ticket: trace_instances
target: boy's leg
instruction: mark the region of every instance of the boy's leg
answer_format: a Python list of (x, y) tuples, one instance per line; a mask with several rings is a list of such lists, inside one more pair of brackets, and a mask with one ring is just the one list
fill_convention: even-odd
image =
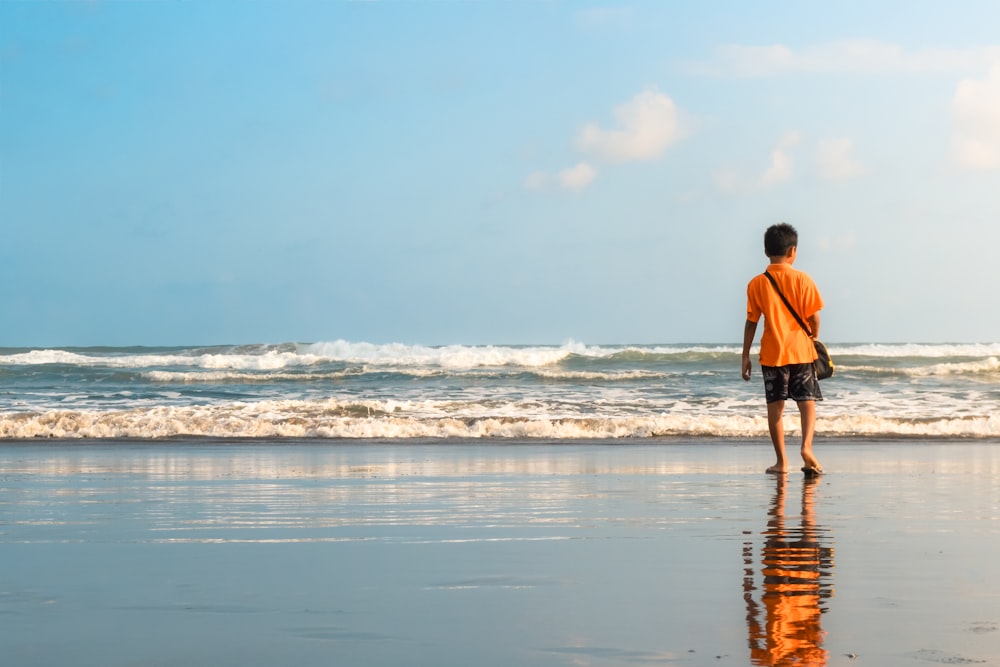
[(782, 399), (767, 403), (768, 426), (770, 435), (776, 456), (776, 463), (772, 466), (767, 468), (766, 472), (771, 473), (782, 473), (787, 472), (787, 463), (785, 453), (785, 447), (783, 423), (782, 419), (785, 403)]
[(816, 421), (815, 402), (811, 400), (804, 400), (797, 402), (799, 410), (802, 436), (801, 455), (804, 463), (806, 467), (813, 467), (817, 469), (821, 469), (820, 464), (813, 454), (812, 447)]

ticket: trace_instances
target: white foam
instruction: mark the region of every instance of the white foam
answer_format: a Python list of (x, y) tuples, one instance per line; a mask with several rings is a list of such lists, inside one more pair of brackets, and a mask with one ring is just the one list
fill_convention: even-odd
[[(663, 436), (767, 437), (767, 423), (763, 414), (698, 414), (677, 406), (677, 412), (652, 415), (530, 415), (515, 403), (491, 410), (484, 405), (448, 415), (450, 403), (390, 401), (345, 402), (329, 401), (265, 401), (249, 404), (236, 403), (210, 406), (184, 406), (114, 411), (57, 410), (43, 413), (0, 415), (0, 438), (156, 438), (183, 436), (274, 438), (515, 438), (568, 439), (645, 438)], [(822, 435), (1000, 437), (1000, 417), (993, 415), (975, 415), (908, 418), (855, 412), (819, 416), (816, 430)], [(796, 433), (797, 420), (789, 415), (785, 424), (789, 433)]]
[(842, 363), (837, 366), (839, 372), (862, 372), (885, 375), (897, 375), (911, 377), (942, 377), (960, 375), (991, 375), (1000, 373), (1000, 358), (994, 357), (958, 362), (945, 362), (921, 366), (880, 366)]
[(43, 350), (33, 350), (26, 352), (0, 356), (0, 363), (7, 365), (37, 365), (56, 364), (90, 366), (101, 362), (101, 358), (55, 349), (45, 349)]
[(996, 373), (1000, 372), (1000, 360), (997, 356), (974, 361), (935, 364), (925, 367), (906, 369), (906, 373), (915, 376), (943, 376), (961, 374), (971, 374)]
[[(574, 354), (588, 354), (588, 348), (580, 344), (571, 342), (559, 347), (545, 346), (528, 347), (472, 346), (457, 345), (438, 347), (394, 343), (388, 344), (354, 343), (339, 340), (331, 342), (314, 343), (303, 348), (308, 355), (330, 360), (388, 366), (436, 366), (451, 369), (512, 366), (535, 367), (554, 364)], [(597, 354), (592, 349), (589, 354)]]
[[(440, 347), (397, 343), (381, 344), (336, 340), (295, 346), (262, 346), (250, 348), (191, 350), (185, 354), (150, 352), (94, 353), (55, 349), (34, 350), (0, 356), (0, 365), (38, 365), (57, 364), (86, 367), (137, 368), (190, 367), (212, 370), (280, 370), (292, 367), (306, 367), (325, 362), (340, 362), (366, 364), (381, 367), (431, 367), (453, 370), (506, 367), (538, 368), (555, 365), (573, 356), (595, 359), (626, 356), (738, 355), (741, 350), (737, 346), (677, 345), (623, 346), (589, 346), (573, 341), (557, 346), (477, 346), (453, 345)], [(828, 345), (833, 356), (873, 358), (929, 358), (966, 357), (970, 359), (995, 359), (1000, 356), (1000, 343), (987, 344), (890, 344)]]
[(358, 374), (359, 370), (352, 370), (309, 373), (258, 373), (235, 371), (168, 371), (154, 370), (142, 373), (142, 377), (152, 382), (163, 383), (181, 383), (185, 384), (202, 383), (226, 383), (230, 382), (249, 383), (268, 383), (276, 381), (309, 381), (338, 379)]
[(0, 356), (0, 365), (47, 365), (58, 364), (85, 367), (131, 368), (172, 367), (193, 367), (209, 369), (261, 370), (275, 370), (297, 366), (309, 366), (322, 360), (317, 357), (290, 352), (271, 350), (254, 353), (229, 353), (175, 354), (142, 353), (138, 354), (86, 354), (57, 349), (53, 350), (34, 350), (27, 352)]
[(969, 417), (917, 418), (908, 419), (896, 418), (888, 418), (878, 415), (854, 414), (817, 419), (817, 432), (832, 435), (898, 436), (949, 437), (993, 437), (1000, 436), (1000, 418), (994, 415)]
[(884, 358), (897, 358), (906, 357), (917, 358), (964, 357), (987, 357), (1000, 355), (1000, 343), (968, 344), (828, 344), (829, 353), (836, 359), (836, 355)]

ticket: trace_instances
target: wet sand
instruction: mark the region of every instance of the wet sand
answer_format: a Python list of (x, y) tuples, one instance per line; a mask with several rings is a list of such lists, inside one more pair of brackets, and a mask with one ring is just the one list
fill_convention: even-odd
[(0, 444), (0, 651), (5, 665), (234, 665), (820, 665), (1000, 664), (1000, 443), (978, 441), (817, 441), (817, 452), (828, 474), (811, 482), (796, 470), (785, 477), (763, 474), (772, 454), (767, 442), (665, 440), (633, 443), (221, 442), (9, 442)]

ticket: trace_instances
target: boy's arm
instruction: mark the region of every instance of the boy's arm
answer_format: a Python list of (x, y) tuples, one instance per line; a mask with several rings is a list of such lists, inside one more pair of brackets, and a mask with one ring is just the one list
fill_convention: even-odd
[(745, 324), (742, 354), (742, 376), (745, 381), (749, 381), (750, 379), (752, 364), (750, 357), (750, 349), (754, 340), (758, 324), (748, 319)]
[(820, 317), (818, 312), (806, 318), (806, 321), (812, 334), (812, 339), (819, 339)]

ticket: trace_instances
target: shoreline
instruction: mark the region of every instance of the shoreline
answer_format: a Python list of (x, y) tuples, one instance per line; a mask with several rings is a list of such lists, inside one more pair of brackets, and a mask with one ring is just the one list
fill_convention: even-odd
[[(571, 445), (652, 445), (669, 446), (722, 445), (747, 446), (770, 445), (770, 437), (758, 435), (742, 437), (699, 434), (679, 434), (644, 437), (548, 438), (510, 437), (490, 436), (478, 438), (460, 436), (442, 437), (357, 437), (291, 436), (285, 437), (251, 436), (176, 435), (144, 438), (128, 436), (114, 437), (56, 437), (0, 438), (0, 448), (9, 445), (51, 444), (56, 446), (75, 445), (127, 444), (202, 445), (252, 445), (256, 446), (307, 445), (384, 445), (389, 446), (426, 445), (455, 446), (500, 445), (546, 446)], [(845, 434), (825, 435), (820, 433), (815, 436), (815, 446), (853, 444), (882, 444), (893, 443), (917, 445), (946, 443), (1000, 445), (1000, 436), (913, 435), (907, 434), (852, 435)], [(799, 436), (795, 430), (786, 431), (787, 445), (794, 446)]]

